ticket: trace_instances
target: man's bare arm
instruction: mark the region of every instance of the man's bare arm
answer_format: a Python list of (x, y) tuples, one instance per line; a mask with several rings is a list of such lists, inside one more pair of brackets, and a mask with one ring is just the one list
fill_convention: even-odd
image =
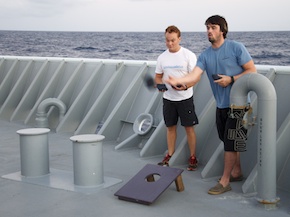
[(180, 78), (170, 77), (164, 82), (166, 82), (171, 85), (174, 86), (180, 85), (184, 86), (191, 87), (198, 83), (200, 80), (201, 76), (203, 72), (200, 68), (196, 66), (190, 73), (185, 76)]

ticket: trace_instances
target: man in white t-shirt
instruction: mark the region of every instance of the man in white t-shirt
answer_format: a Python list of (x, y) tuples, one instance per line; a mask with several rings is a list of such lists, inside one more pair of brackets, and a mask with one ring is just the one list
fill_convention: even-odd
[(163, 92), (163, 113), (165, 124), (167, 128), (167, 138), (168, 152), (162, 161), (157, 165), (169, 166), (170, 157), (174, 154), (177, 132), (176, 133), (178, 119), (180, 118), (181, 124), (185, 129), (190, 152), (190, 156), (188, 162), (188, 170), (193, 171), (197, 169), (196, 148), (196, 137), (194, 129), (194, 125), (198, 124), (198, 119), (196, 115), (193, 99), (193, 87), (188, 88), (184, 85), (171, 86), (167, 84), (164, 84), (164, 80), (168, 79), (168, 76), (175, 77), (183, 77), (193, 70), (196, 64), (197, 59), (195, 54), (189, 50), (181, 46), (180, 47), (181, 35), (180, 30), (175, 26), (169, 26), (165, 31), (165, 35), (167, 50), (165, 51), (158, 57), (155, 74), (155, 82), (160, 92)]

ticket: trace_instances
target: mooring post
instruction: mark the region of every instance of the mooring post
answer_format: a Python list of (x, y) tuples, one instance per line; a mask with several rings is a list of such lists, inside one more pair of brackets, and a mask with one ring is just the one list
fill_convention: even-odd
[(73, 164), (74, 180), (74, 184), (80, 186), (96, 186), (100, 185), (104, 183), (103, 168), (103, 156), (102, 141), (105, 137), (103, 135), (93, 134), (85, 134), (81, 135), (77, 135), (70, 137), (70, 140), (73, 141)]
[(50, 129), (44, 128), (30, 128), (26, 129), (18, 130), (17, 132), (20, 136), (20, 149), (21, 171), (21, 175), (28, 177), (41, 176), (49, 174), (49, 155), (48, 138), (48, 134), (50, 131)]

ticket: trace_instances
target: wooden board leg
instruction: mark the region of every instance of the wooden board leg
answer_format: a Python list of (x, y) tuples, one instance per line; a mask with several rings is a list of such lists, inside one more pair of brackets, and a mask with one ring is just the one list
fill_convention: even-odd
[(180, 192), (184, 191), (184, 187), (182, 177), (180, 174), (176, 179), (175, 181), (176, 187), (178, 192)]
[(147, 175), (147, 181), (150, 182), (154, 182), (155, 180), (153, 175), (149, 175), (148, 177)]

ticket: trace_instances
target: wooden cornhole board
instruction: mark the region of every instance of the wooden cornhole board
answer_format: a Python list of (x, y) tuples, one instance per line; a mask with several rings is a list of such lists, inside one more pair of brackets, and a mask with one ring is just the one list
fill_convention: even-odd
[[(148, 205), (153, 203), (172, 183), (175, 180), (176, 187), (179, 192), (184, 190), (184, 188), (182, 179), (181, 174), (183, 171), (183, 169), (159, 166), (157, 165), (148, 164), (142, 169), (130, 180), (120, 189), (113, 195), (118, 196), (119, 199)], [(154, 180), (154, 176), (160, 177), (158, 180)]]

